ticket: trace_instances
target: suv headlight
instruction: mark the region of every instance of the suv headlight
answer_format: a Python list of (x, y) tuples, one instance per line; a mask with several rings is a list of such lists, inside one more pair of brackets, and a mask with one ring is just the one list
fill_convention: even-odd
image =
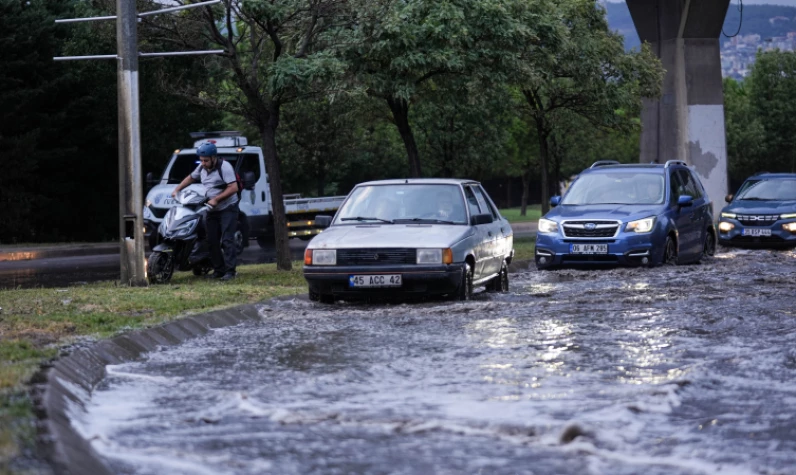
[[(722, 218), (727, 218), (734, 219), (736, 218), (736, 214), (734, 213), (728, 213), (722, 212), (721, 215)], [(796, 216), (795, 214), (794, 216)]]
[(796, 213), (790, 213), (788, 214), (782, 214), (780, 217), (780, 219), (791, 219), (796, 218)]
[(656, 218), (654, 217), (650, 217), (639, 220), (633, 221), (628, 223), (626, 229), (627, 232), (633, 231), (637, 233), (647, 233), (653, 230)]
[(538, 232), (545, 233), (558, 233), (558, 223), (554, 221), (542, 218), (538, 221)]
[(336, 265), (336, 250), (316, 249), (312, 251), (311, 257), (312, 257), (312, 265)]

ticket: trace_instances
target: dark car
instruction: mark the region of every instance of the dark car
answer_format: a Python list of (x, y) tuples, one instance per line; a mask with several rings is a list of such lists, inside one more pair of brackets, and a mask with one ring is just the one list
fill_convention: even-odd
[(715, 252), (716, 238), (712, 214), (711, 202), (696, 174), (683, 161), (669, 161), (664, 164), (623, 164), (601, 161), (581, 173), (570, 186), (563, 197), (554, 196), (550, 201), (554, 208), (539, 221), (535, 257), (537, 267), (543, 269), (565, 265), (649, 265), (696, 262)]
[(786, 173), (762, 173), (747, 178), (735, 195), (729, 195), (724, 199), (729, 203), (721, 212), (719, 227), (719, 242), (724, 245), (733, 246), (746, 246), (785, 247), (796, 246), (796, 174)]

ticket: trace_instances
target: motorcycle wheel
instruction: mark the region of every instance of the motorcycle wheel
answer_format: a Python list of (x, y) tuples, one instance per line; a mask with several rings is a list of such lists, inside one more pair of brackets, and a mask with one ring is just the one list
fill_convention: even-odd
[(147, 279), (150, 284), (165, 284), (171, 279), (174, 269), (174, 264), (171, 253), (153, 252), (150, 256), (147, 263)]

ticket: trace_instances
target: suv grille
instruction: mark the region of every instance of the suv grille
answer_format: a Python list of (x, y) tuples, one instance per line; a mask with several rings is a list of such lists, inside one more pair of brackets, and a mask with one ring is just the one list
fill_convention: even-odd
[(746, 226), (768, 226), (772, 224), (779, 219), (779, 215), (745, 215), (737, 214), (736, 219)]
[(337, 249), (337, 265), (364, 265), (405, 264), (416, 264), (416, 249)]
[(617, 231), (620, 224), (615, 221), (595, 221), (586, 220), (582, 221), (568, 221), (563, 224), (563, 230), (565, 237), (592, 238), (604, 238), (613, 237)]

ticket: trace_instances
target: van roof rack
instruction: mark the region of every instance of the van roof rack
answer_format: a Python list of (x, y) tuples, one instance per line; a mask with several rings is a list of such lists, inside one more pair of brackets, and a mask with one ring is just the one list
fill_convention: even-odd
[(242, 136), (242, 133), (238, 131), (202, 131), (198, 132), (190, 132), (191, 138), (195, 140), (210, 138), (227, 137), (233, 137)]
[(683, 166), (688, 167), (688, 165), (685, 161), (679, 160), (667, 160), (669, 161), (665, 162), (664, 168), (668, 168), (672, 165), (679, 165)]
[(593, 163), (590, 168), (594, 168), (603, 166), (612, 165), (619, 165), (620, 163), (619, 161), (613, 160), (601, 160)]

